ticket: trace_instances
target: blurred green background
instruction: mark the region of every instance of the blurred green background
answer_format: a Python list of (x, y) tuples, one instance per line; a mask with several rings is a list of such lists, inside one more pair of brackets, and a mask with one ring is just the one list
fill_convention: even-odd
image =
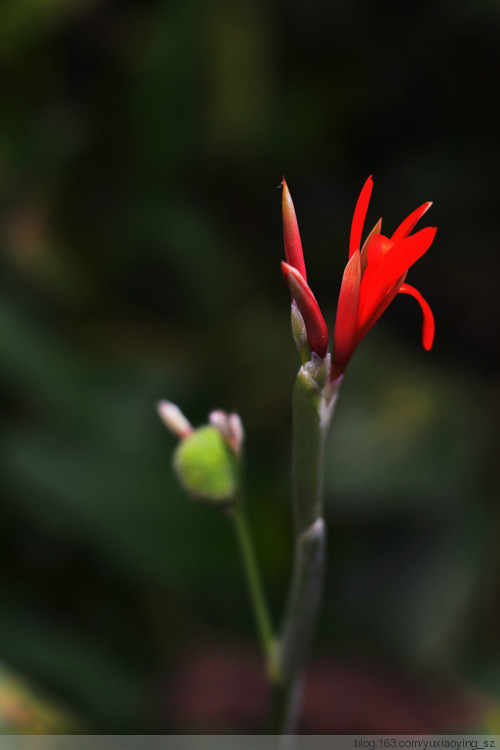
[(230, 526), (216, 511), (191, 504), (174, 482), (170, 462), (175, 443), (155, 415), (154, 402), (169, 397), (198, 425), (217, 407), (239, 412), (247, 434), (248, 507), (274, 615), (281, 611), (292, 549), (289, 497), (290, 393), (298, 363), (289, 329), (289, 297), (279, 270), (282, 248), (279, 183), (286, 173), (298, 214), (311, 284), (332, 326), (355, 200), (368, 174), (376, 181), (367, 224), (383, 216), (387, 232), (423, 200), (435, 201), (427, 222), (440, 227), (432, 249), (409, 274), (436, 312), (437, 337), (430, 355), (420, 347), (420, 311), (411, 298), (399, 297), (360, 348), (348, 370), (328, 448), (326, 487), (330, 550), (325, 602), (306, 687), (303, 732), (500, 731), (500, 532), (498, 454), (500, 316), (498, 312), (499, 243), (500, 9), (496, 0), (294, 2), (254, 0), (3, 0), (0, 6), (0, 248), (1, 521), (0, 526), (0, 718), (6, 731), (131, 733), (261, 731), (265, 714), (265, 687), (240, 562)]

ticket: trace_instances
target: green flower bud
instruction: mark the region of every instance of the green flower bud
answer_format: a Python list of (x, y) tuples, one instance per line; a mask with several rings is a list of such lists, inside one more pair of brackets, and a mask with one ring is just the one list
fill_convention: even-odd
[(307, 344), (307, 334), (304, 319), (298, 307), (296, 302), (292, 299), (291, 308), (291, 324), (292, 334), (296, 347), (300, 352)]
[(239, 463), (237, 458), (220, 431), (212, 425), (208, 425), (195, 430), (181, 441), (178, 445), (174, 455), (174, 468), (181, 484), (194, 499), (214, 504), (225, 504), (235, 502), (239, 483)]

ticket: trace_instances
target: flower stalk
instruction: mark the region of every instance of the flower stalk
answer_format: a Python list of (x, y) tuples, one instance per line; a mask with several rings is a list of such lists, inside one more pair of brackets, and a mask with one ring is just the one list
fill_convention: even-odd
[(314, 633), (320, 606), (326, 560), (326, 529), (323, 517), (323, 466), (325, 443), (335, 404), (337, 393), (327, 389), (326, 384), (330, 365), (329, 356), (322, 359), (313, 355), (313, 359), (301, 367), (296, 379), (293, 396), (292, 491), (294, 530), (294, 549), (291, 581), (278, 644), (277, 662), (280, 682), (276, 691), (274, 716), (275, 726), (283, 734), (295, 733), (299, 716), (299, 702), (304, 666)]
[(316, 357), (300, 368), (295, 383), (292, 402), (292, 501), (295, 531), (299, 534), (311, 526), (323, 514), (323, 464), (325, 439), (331, 419), (334, 405), (333, 397), (327, 402), (324, 391), (329, 371), (329, 355), (323, 361)]
[(276, 648), (276, 640), (259, 569), (252, 536), (245, 511), (241, 504), (236, 504), (228, 510), (228, 514), (232, 521), (237, 541), (240, 551), (256, 625), (266, 662), (267, 673), (271, 682), (277, 679)]
[(270, 681), (277, 680), (276, 651), (276, 640), (259, 569), (252, 536), (243, 502), (242, 461), (244, 434), (243, 426), (238, 415), (234, 413), (228, 414), (222, 410), (213, 410), (209, 416), (209, 424), (195, 429), (176, 405), (166, 400), (156, 404), (159, 415), (165, 425), (180, 441), (175, 452), (173, 465), (179, 481), (195, 501), (207, 503), (222, 510), (231, 521), (240, 553), (257, 630), (265, 658)]

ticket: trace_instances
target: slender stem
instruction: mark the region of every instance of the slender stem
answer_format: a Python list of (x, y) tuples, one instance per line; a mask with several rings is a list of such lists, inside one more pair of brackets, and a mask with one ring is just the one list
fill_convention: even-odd
[(260, 638), (262, 647), (266, 657), (267, 666), (270, 679), (274, 679), (276, 655), (276, 641), (259, 570), (251, 534), (246, 515), (241, 505), (235, 505), (229, 512), (234, 524), (237, 539), (240, 549), (256, 623)]

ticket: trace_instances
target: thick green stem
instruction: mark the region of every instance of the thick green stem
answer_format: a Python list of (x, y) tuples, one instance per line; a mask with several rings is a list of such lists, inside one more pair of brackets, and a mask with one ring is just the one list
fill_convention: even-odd
[(306, 365), (299, 370), (293, 393), (293, 419), (292, 466), (292, 494), (295, 534), (301, 533), (322, 516), (323, 500), (323, 465), (324, 443), (332, 411), (325, 403), (321, 384), (316, 381), (314, 370)]
[(276, 641), (259, 570), (253, 543), (247, 519), (243, 509), (239, 504), (230, 509), (229, 514), (233, 521), (236, 534), (242, 557), (243, 565), (245, 570), (249, 592), (258, 631), (265, 657), (269, 676), (272, 681), (275, 677)]
[[(298, 710), (301, 698), (302, 686), (300, 679), (295, 681), (279, 682), (271, 683), (271, 713), (268, 731), (270, 734), (291, 735), (296, 734), (297, 728)], [(280, 744), (279, 748), (285, 747)]]
[(325, 554), (325, 525), (322, 518), (318, 518), (313, 524), (296, 538), (295, 544), (293, 570), (287, 604), (285, 624), (279, 644), (280, 675), (283, 681), (293, 680), (301, 671), (311, 642), (322, 591)]
[(278, 715), (281, 733), (290, 734), (296, 731), (300, 689), (305, 661), (310, 647), (319, 609), (325, 565), (325, 527), (323, 517), (323, 465), (324, 445), (336, 398), (336, 392), (325, 389), (326, 374), (329, 368), (328, 360), (313, 360), (300, 368), (294, 389), (293, 402), (292, 492), (295, 534), (293, 571), (278, 649), (277, 659), (279, 683), (276, 688), (275, 722)]

